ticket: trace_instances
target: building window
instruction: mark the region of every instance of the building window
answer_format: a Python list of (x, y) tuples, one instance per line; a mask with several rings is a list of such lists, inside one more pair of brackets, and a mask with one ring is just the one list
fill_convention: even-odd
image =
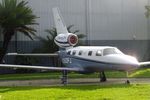
[(77, 55), (82, 55), (83, 51), (79, 51), (79, 54)]
[(89, 51), (88, 54), (88, 56), (91, 56), (92, 55), (92, 51)]
[(73, 55), (77, 54), (76, 53), (75, 49), (72, 54)]
[(102, 52), (103, 51), (99, 50), (96, 52), (96, 56), (102, 56)]
[(71, 51), (68, 51), (67, 54), (70, 55), (71, 53)]

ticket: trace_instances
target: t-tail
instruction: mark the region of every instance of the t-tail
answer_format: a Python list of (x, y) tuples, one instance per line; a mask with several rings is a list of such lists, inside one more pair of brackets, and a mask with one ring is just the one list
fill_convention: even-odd
[(62, 17), (61, 18), (60, 12), (58, 8), (53, 8), (53, 12), (55, 25), (56, 26), (57, 36), (55, 38), (54, 42), (61, 48), (66, 48), (64, 49), (71, 48), (77, 44), (78, 43), (78, 39), (77, 35), (73, 34), (74, 33), (69, 33), (65, 24)]

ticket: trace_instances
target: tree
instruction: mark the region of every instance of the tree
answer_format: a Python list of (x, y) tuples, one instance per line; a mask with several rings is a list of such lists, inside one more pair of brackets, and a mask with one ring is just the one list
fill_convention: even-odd
[[(150, 42), (148, 40), (148, 44), (147, 51), (144, 56), (143, 60), (148, 60), (149, 62), (150, 58), (150, 54), (149, 52), (150, 46)], [(145, 16), (148, 20), (148, 25), (149, 27), (149, 23), (150, 13), (150, 5), (146, 5), (145, 8), (146, 9)], [(149, 33), (149, 28), (148, 31)]]
[(45, 37), (47, 38), (45, 38), (38, 36), (37, 37), (42, 43), (42, 47), (38, 48), (36, 48), (33, 52), (49, 53), (53, 53), (57, 51), (58, 51), (59, 48), (58, 47), (54, 42), (54, 39), (57, 35), (56, 28), (51, 28), (53, 29), (48, 29), (44, 31), (48, 33), (49, 34)]
[[(35, 52), (39, 52), (39, 51), (43, 53), (43, 52), (46, 53), (53, 53), (59, 50), (59, 48), (54, 42), (54, 40), (57, 35), (57, 33), (56, 28), (51, 28), (53, 29), (48, 29), (44, 31), (48, 33), (49, 34), (45, 37), (47, 38), (39, 37), (37, 37), (42, 43), (43, 44), (41, 48), (36, 48)], [(82, 39), (86, 36), (83, 34), (79, 34), (79, 32), (78, 34), (79, 30), (74, 30), (73, 32), (72, 27), (75, 25), (71, 25), (67, 27), (67, 29), (69, 33), (73, 33), (77, 35), (79, 39), (79, 44), (82, 44), (81, 39)]]
[(37, 24), (36, 21), (37, 16), (33, 14), (33, 13), (32, 9), (28, 6), (27, 7), (28, 2), (26, 1), (20, 0), (22, 1), (16, 0), (2, 0), (2, 2), (0, 2), (0, 24), (1, 32), (3, 36), (3, 40), (2, 47), (0, 53), (0, 63), (2, 63), (2, 61), (7, 51), (8, 47), (9, 44), (12, 38), (16, 33), (23, 34), (27, 36), (31, 39), (33, 39), (32, 36), (33, 35), (35, 35), (36, 30), (30, 26), (33, 25)]
[[(57, 33), (56, 28), (51, 28), (53, 29), (48, 29), (44, 31), (48, 33), (49, 34), (45, 37), (47, 38), (39, 37), (37, 36), (38, 39), (42, 42), (42, 46), (40, 48), (36, 48), (32, 51), (35, 53), (36, 52), (37, 53), (41, 52), (39, 53), (54, 53), (59, 50), (59, 48), (54, 42), (54, 40), (57, 35)], [(82, 43), (80, 39), (82, 39), (86, 36), (83, 34), (79, 34), (79, 32), (78, 34), (79, 30), (74, 30), (73, 32), (72, 27), (75, 25), (71, 25), (67, 27), (67, 29), (69, 33), (73, 33), (77, 35), (79, 39), (79, 44), (83, 44)], [(53, 64), (53, 65), (57, 66), (58, 64), (58, 58), (51, 58), (51, 60)]]
[(148, 19), (150, 16), (150, 6), (148, 4), (146, 7), (145, 5), (146, 13), (145, 11), (145, 15)]

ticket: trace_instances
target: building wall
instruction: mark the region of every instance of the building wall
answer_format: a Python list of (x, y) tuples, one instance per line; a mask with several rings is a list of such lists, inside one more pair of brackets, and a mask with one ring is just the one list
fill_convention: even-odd
[[(146, 11), (144, 6), (148, 4), (148, 0), (96, 0), (35, 0), (27, 0), (29, 1), (29, 5), (33, 8), (34, 13), (39, 17), (41, 17), (37, 19), (38, 24), (40, 25), (34, 27), (38, 30), (37, 34), (41, 36), (46, 36), (46, 34), (44, 31), (45, 29), (49, 29), (53, 27), (54, 27), (52, 9), (54, 7), (59, 7), (63, 17), (67, 26), (73, 24), (75, 25), (74, 29), (79, 29), (81, 33), (86, 34), (87, 34), (88, 41), (89, 40), (132, 40), (133, 38), (139, 40), (146, 40), (150, 38), (148, 35), (147, 19), (145, 18), (144, 14)], [(19, 40), (27, 40), (29, 39), (19, 34)]]
[[(68, 26), (73, 24), (74, 25), (75, 25), (74, 29), (79, 29), (81, 33), (86, 33), (85, 24), (86, 24), (85, 19), (85, 9), (86, 11), (85, 4), (86, 0), (27, 0), (29, 1), (29, 5), (33, 8), (34, 13), (39, 17), (37, 20), (37, 21), (39, 24), (39, 25), (34, 27), (38, 30), (37, 34), (44, 37), (48, 34), (45, 31), (45, 29), (50, 29), (54, 27), (53, 17), (52, 10), (53, 7), (59, 7), (63, 17), (64, 17), (65, 22), (67, 25)], [(19, 40), (28, 40), (28, 39), (21, 35), (19, 35)]]
[(145, 6), (146, 4), (147, 6), (147, 0), (106, 0), (90, 0), (89, 14), (90, 16), (90, 39), (93, 40), (131, 40), (134, 38), (137, 40), (145, 40), (149, 39), (147, 29), (147, 20), (144, 15), (145, 11), (146, 13)]

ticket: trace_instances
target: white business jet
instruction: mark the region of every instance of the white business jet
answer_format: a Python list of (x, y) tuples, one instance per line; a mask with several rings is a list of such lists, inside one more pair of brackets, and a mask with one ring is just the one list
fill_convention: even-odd
[(73, 47), (78, 43), (78, 39), (77, 35), (68, 32), (66, 26), (63, 21), (61, 16), (60, 15), (58, 8), (53, 8), (54, 20), (56, 27), (58, 35), (55, 38), (55, 42), (60, 48), (60, 49), (57, 54), (17, 54), (11, 53), (7, 55), (29, 56), (57, 56), (57, 55), (61, 58), (62, 62), (65, 67), (56, 67), (36, 66), (18, 65), (0, 64), (0, 67), (6, 67), (25, 68), (41, 69), (52, 70), (60, 70), (64, 71), (63, 79), (63, 83), (66, 83), (67, 81), (67, 76), (66, 78), (67, 72), (68, 71), (75, 71), (85, 73), (99, 72), (103, 72), (102, 75), (101, 79), (102, 81), (106, 81), (106, 77), (105, 76), (104, 71), (112, 70), (123, 71), (129, 72), (137, 69), (144, 65), (149, 65), (150, 63), (150, 62), (138, 62), (137, 59), (131, 56), (127, 55), (120, 51), (117, 47), (107, 46), (83, 46)]

